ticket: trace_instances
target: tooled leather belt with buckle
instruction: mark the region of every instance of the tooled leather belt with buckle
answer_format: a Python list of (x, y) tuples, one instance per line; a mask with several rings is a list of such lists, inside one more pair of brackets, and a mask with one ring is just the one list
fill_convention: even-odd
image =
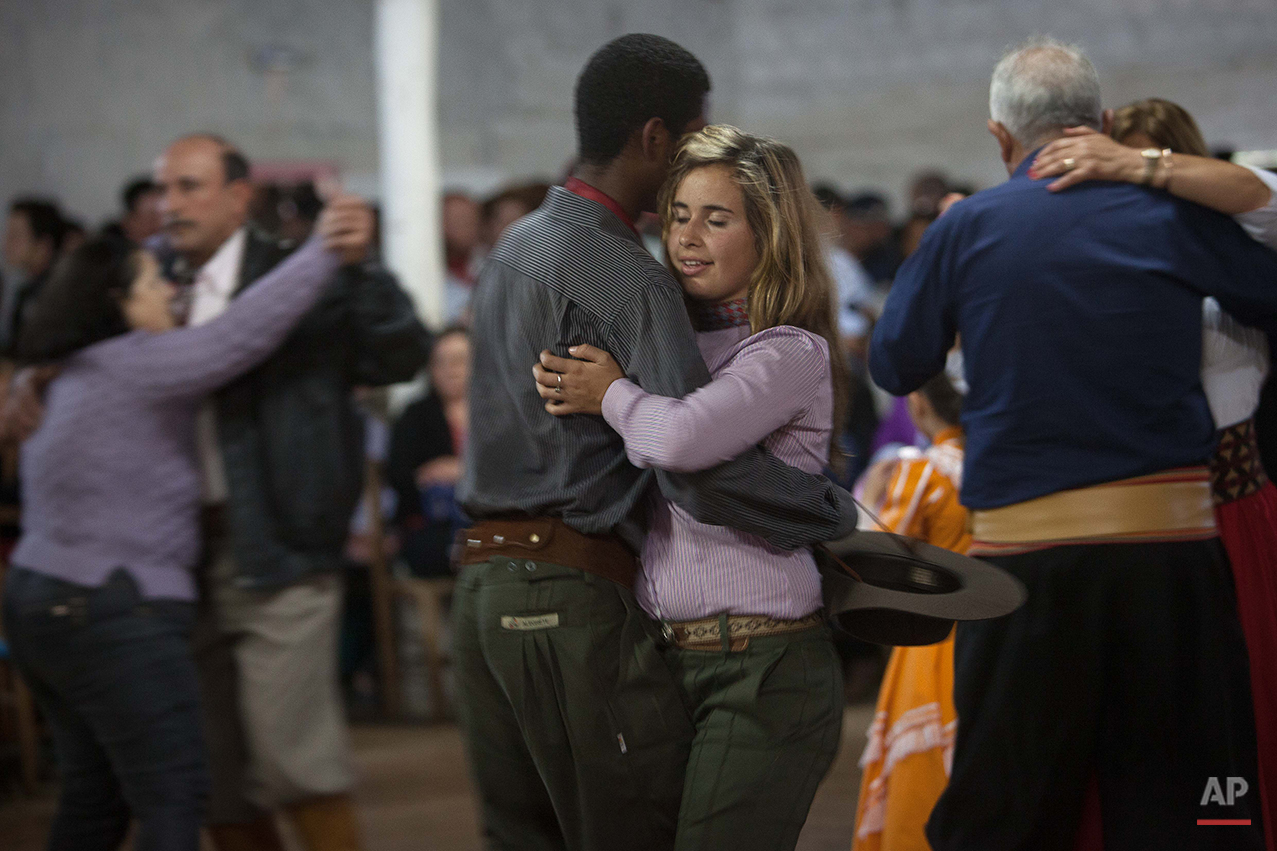
[[(729, 650), (737, 652), (746, 648), (750, 639), (786, 634), (810, 629), (824, 622), (824, 611), (818, 611), (797, 620), (785, 620), (759, 615), (730, 615), (726, 617)], [(723, 650), (722, 617), (711, 617), (691, 621), (679, 622), (663, 622), (662, 634), (666, 641), (682, 649), (691, 650)]]

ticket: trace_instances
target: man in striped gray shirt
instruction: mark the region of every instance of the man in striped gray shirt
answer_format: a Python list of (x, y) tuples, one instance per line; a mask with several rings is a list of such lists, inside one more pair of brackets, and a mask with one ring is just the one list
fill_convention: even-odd
[(576, 84), (576, 120), (581, 164), (565, 186), (552, 189), (543, 207), (509, 227), (481, 272), (473, 303), (475, 340), (469, 437), (460, 499), (477, 524), (467, 533), (454, 609), (453, 649), (461, 719), (466, 732), (489, 847), (504, 849), (655, 849), (672, 848), (692, 727), (676, 683), (659, 655), (653, 625), (634, 600), (631, 588), (644, 527), (643, 510), (653, 487), (703, 522), (736, 527), (786, 550), (849, 534), (857, 521), (851, 497), (825, 479), (798, 471), (757, 448), (720, 467), (686, 476), (635, 468), (627, 461), (622, 440), (599, 416), (550, 417), (530, 375), (539, 351), (589, 343), (612, 353), (630, 377), (651, 393), (681, 397), (709, 381), (677, 282), (644, 248), (632, 222), (641, 211), (652, 210), (680, 135), (701, 128), (709, 78), (694, 56), (665, 38), (629, 34), (604, 46), (591, 58)]

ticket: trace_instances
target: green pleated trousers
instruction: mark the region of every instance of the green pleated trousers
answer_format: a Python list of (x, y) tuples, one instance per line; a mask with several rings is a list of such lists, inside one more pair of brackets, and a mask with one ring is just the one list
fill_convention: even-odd
[(794, 848), (818, 787), (837, 754), (843, 718), (842, 671), (827, 625), (785, 635), (751, 639), (741, 651), (664, 649), (667, 661), (680, 681), (691, 710), (695, 729), (684, 785), (675, 846), (678, 851), (781, 851)]
[(454, 597), (452, 654), (460, 718), (479, 795), (486, 848), (495, 851), (668, 851), (673, 847), (687, 759), (693, 736), (691, 719), (679, 687), (658, 646), (656, 626), (639, 607), (630, 590), (596, 575), (544, 562), (496, 557), (462, 570)]

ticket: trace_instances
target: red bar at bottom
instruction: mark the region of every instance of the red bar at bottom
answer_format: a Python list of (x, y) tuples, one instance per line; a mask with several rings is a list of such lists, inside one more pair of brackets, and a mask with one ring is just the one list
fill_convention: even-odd
[(1250, 826), (1253, 822), (1249, 819), (1197, 819), (1197, 826)]

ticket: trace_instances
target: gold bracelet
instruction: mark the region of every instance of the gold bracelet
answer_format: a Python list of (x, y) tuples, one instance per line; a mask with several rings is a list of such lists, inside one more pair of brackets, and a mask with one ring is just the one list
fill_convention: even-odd
[(1154, 148), (1146, 148), (1139, 152), (1142, 159), (1144, 168), (1139, 183), (1147, 187), (1151, 185), (1162, 156), (1161, 150)]
[(1162, 150), (1160, 160), (1164, 176), (1160, 188), (1164, 191), (1170, 192), (1170, 184), (1173, 172), (1173, 166), (1172, 151), (1169, 147)]

